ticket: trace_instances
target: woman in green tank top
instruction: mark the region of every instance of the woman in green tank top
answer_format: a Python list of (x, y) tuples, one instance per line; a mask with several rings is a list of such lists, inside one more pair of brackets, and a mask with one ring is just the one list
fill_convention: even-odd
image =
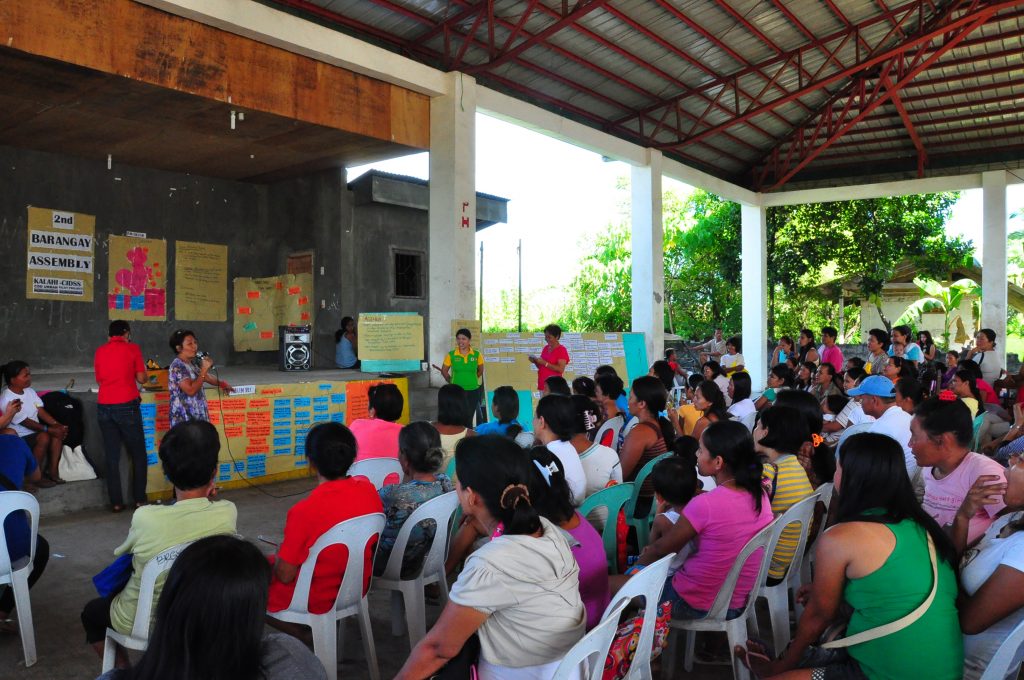
[[(761, 677), (777, 676), (788, 679), (839, 679), (900, 680), (917, 677), (933, 680), (960, 680), (963, 670), (963, 647), (956, 606), (957, 584), (954, 568), (955, 551), (948, 537), (918, 503), (906, 472), (901, 445), (885, 435), (864, 433), (851, 436), (841, 448), (835, 483), (839, 496), (836, 523), (817, 540), (814, 583), (803, 587), (797, 597), (807, 603), (792, 643), (776, 661), (768, 660), (763, 644), (753, 641), (735, 651)], [(815, 646), (828, 626), (838, 621), (841, 604), (853, 611), (846, 630), (847, 637), (902, 620), (924, 604), (932, 592), (934, 583), (934, 597), (918, 618), (901, 629), (848, 647), (828, 650)], [(934, 578), (928, 547), (928, 536), (934, 542), (938, 578)]]

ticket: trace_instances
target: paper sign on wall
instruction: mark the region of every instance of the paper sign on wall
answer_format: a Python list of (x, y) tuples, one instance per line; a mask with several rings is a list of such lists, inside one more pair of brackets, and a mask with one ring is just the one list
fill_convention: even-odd
[(457, 344), (456, 335), (459, 330), (464, 328), (470, 331), (471, 335), (471, 346), (478, 349), (481, 344), (483, 339), (482, 327), (480, 320), (472, 319), (453, 319), (451, 323), (451, 331), (452, 335), (451, 342), (452, 349), (457, 349)]
[(111, 235), (109, 241), (108, 313), (110, 320), (117, 319), (144, 321), (166, 321), (166, 296), (167, 274), (166, 241), (155, 239), (143, 239)]
[(35, 299), (84, 302), (93, 302), (95, 234), (95, 216), (40, 208), (29, 207), (27, 213), (26, 299)]
[(232, 308), (234, 312), (233, 325), (234, 348), (238, 351), (276, 351), (279, 344), (278, 327), (282, 325), (311, 325), (312, 311), (310, 301), (313, 297), (313, 274), (305, 273), (261, 278), (235, 277)]
[(359, 345), (359, 356), (361, 360), (398, 361), (420, 361), (424, 355), (423, 317), (416, 314), (396, 314), (375, 313), (371, 314), (360, 314), (358, 319)]
[(177, 241), (175, 245), (175, 316), (176, 320), (226, 321), (228, 252), (228, 246), (184, 241)]

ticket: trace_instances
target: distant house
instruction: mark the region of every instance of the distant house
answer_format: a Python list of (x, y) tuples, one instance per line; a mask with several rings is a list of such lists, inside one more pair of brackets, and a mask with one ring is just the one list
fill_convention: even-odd
[[(881, 297), (881, 309), (891, 324), (903, 313), (910, 304), (925, 296), (912, 280), (919, 275), (917, 269), (908, 262), (898, 266), (891, 280), (884, 285)], [(860, 300), (860, 325), (862, 336), (871, 328), (885, 328), (874, 303), (864, 299), (858, 287), (858, 279), (853, 278), (842, 281), (844, 300)], [(916, 326), (918, 330), (928, 330), (936, 340), (941, 342), (944, 317), (942, 313), (923, 314), (920, 322)], [(982, 269), (976, 259), (972, 265), (955, 270), (943, 285), (965, 278), (981, 283)], [(1008, 292), (1009, 306), (1024, 313), (1024, 288), (1008, 281)], [(974, 296), (965, 296), (959, 311), (967, 333), (971, 334), (974, 324), (971, 305), (977, 300)], [(955, 322), (951, 330), (951, 344), (958, 345), (955, 341), (957, 328)], [(837, 282), (829, 282), (833, 287)]]

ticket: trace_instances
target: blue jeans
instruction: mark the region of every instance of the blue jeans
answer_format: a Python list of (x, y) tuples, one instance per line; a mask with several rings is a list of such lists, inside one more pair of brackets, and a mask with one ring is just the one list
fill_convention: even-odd
[[(709, 611), (696, 609), (687, 603), (677, 592), (672, 584), (671, 576), (665, 583), (660, 599), (661, 602), (671, 602), (673, 618), (691, 620), (704, 618), (708, 615)], [(734, 619), (740, 616), (743, 612), (743, 608), (729, 608), (726, 613), (728, 620)]]
[(132, 500), (137, 503), (146, 501), (147, 468), (147, 460), (139, 399), (133, 401), (121, 404), (98, 404), (97, 409), (99, 426), (104, 442), (106, 465), (106, 479), (111, 505), (124, 505), (119, 468), (122, 442), (128, 454), (132, 467)]

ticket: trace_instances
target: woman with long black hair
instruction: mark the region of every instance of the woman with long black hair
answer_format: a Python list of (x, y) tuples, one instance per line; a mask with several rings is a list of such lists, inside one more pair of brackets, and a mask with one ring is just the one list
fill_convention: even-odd
[(180, 680), (184, 678), (208, 680), (290, 680), (294, 678), (327, 679), (323, 665), (300, 640), (284, 633), (263, 634), (270, 569), (269, 563), (255, 546), (233, 535), (217, 535), (198, 540), (183, 550), (170, 570), (157, 605), (154, 627), (145, 652), (133, 669), (114, 669), (101, 676), (100, 680)]
[[(891, 679), (917, 677), (942, 680), (962, 678), (963, 645), (956, 607), (957, 583), (954, 567), (956, 555), (952, 541), (918, 503), (905, 466), (902, 448), (892, 437), (873, 433), (860, 433), (847, 438), (839, 452), (839, 465), (835, 479), (839, 499), (835, 524), (818, 539), (813, 583), (799, 596), (806, 601), (793, 641), (778, 660), (768, 661), (763, 645), (753, 642), (738, 650), (760, 678), (784, 674), (785, 678), (868, 678)], [(853, 610), (846, 631), (846, 638), (900, 621), (897, 629), (837, 650), (827, 650), (814, 646), (828, 626), (836, 620), (843, 603)]]

